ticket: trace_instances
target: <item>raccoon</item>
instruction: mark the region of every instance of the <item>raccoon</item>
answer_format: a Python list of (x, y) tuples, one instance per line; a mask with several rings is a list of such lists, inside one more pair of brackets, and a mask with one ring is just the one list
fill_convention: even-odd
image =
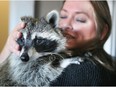
[(20, 51), (21, 51), (20, 55), (19, 56), (13, 53), (9, 56), (5, 62), (0, 65), (0, 86), (49, 86), (51, 82), (55, 80), (61, 75), (63, 71), (68, 65), (73, 64), (80, 64), (80, 62), (82, 62), (81, 58), (77, 57), (72, 57), (66, 48), (66, 39), (63, 35), (61, 31), (62, 30), (58, 28), (59, 15), (57, 11), (56, 10), (52, 10), (54, 11), (49, 12), (46, 16), (39, 19), (34, 18), (25, 16), (21, 18), (22, 21), (26, 23), (26, 28), (21, 30), (22, 34), (22, 37), (17, 40), (17, 42), (21, 47)]

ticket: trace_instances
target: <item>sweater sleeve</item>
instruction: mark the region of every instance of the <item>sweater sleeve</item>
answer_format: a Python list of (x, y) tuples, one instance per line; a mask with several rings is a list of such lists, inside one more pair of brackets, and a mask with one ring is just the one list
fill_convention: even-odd
[(57, 79), (52, 82), (51, 81), (51, 86), (96, 86), (111, 85), (116, 85), (116, 75), (112, 72), (106, 69), (100, 65), (97, 65), (88, 60), (83, 62), (79, 65), (73, 64), (68, 66), (64, 71)]

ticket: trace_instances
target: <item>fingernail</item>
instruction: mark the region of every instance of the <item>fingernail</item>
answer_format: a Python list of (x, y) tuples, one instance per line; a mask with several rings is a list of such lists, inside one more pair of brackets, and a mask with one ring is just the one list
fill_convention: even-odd
[(18, 32), (17, 35), (18, 39), (20, 36), (20, 32)]
[(22, 29), (23, 28), (25, 27), (25, 23), (23, 21), (21, 24)]
[(21, 33), (19, 31), (17, 34), (18, 39), (19, 38), (21, 37)]

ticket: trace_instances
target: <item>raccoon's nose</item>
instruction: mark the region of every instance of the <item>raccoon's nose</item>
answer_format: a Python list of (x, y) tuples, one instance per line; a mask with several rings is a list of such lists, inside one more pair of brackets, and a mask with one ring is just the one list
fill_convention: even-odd
[(27, 53), (23, 53), (21, 57), (19, 58), (24, 62), (25, 62), (29, 61), (29, 57)]

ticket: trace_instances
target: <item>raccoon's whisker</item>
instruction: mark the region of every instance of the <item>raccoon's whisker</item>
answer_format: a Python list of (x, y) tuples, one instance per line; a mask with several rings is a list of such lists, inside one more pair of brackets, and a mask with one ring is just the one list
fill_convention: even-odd
[(56, 55), (62, 58), (63, 59), (65, 58), (61, 55), (56, 53), (53, 53), (53, 55)]

